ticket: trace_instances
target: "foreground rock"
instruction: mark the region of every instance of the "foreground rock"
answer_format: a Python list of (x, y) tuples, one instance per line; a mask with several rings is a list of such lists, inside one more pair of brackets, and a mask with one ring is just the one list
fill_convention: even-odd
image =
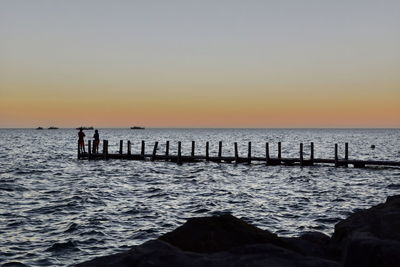
[(245, 245), (267, 243), (286, 248), (290, 246), (276, 235), (268, 231), (265, 231), (246, 223), (231, 215), (227, 214), (219, 216), (198, 218), (191, 218), (183, 225), (173, 231), (162, 236), (159, 239), (169, 243), (185, 251), (190, 251), (194, 252), (207, 253), (217, 252)]
[(330, 248), (333, 257), (340, 259), (344, 266), (400, 266), (400, 195), (388, 197), (384, 204), (380, 204), (369, 209), (356, 212), (344, 220), (335, 225), (335, 231), (331, 239)]
[(219, 266), (340, 266), (352, 266), (389, 267), (400, 266), (400, 196), (388, 197), (387, 202), (366, 210), (358, 211), (336, 225), (332, 238), (317, 232), (307, 232), (296, 238), (282, 238), (268, 231), (262, 230), (230, 215), (225, 215), (190, 219), (183, 225), (159, 238), (134, 247), (129, 251), (95, 259), (78, 265), (79, 266)]

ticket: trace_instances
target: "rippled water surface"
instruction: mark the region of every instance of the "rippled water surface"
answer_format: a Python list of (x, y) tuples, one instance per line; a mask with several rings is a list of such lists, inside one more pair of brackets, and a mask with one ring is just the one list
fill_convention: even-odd
[[(46, 130), (41, 131), (30, 129), (0, 129), (0, 264), (17, 262), (32, 266), (55, 266), (70, 265), (99, 256), (118, 252), (174, 229), (190, 217), (210, 215), (227, 212), (265, 229), (287, 236), (294, 236), (303, 231), (321, 231), (331, 235), (335, 223), (356, 209), (365, 208), (383, 201), (389, 195), (398, 194), (400, 190), (400, 168), (370, 168), (362, 169), (319, 166), (301, 168), (297, 166), (266, 166), (262, 164), (243, 165), (210, 163), (187, 163), (180, 166), (170, 162), (112, 161), (81, 161), (76, 159), (77, 131), (72, 129)], [(205, 142), (210, 140), (212, 153), (216, 154), (218, 141), (224, 141), (223, 155), (233, 155), (233, 142), (238, 142), (240, 155), (247, 155), (247, 141), (253, 141), (253, 156), (264, 156), (265, 142), (269, 142), (272, 156), (276, 155), (276, 143), (281, 140), (283, 157), (298, 157), (299, 142), (305, 142), (305, 156), (308, 156), (309, 142), (315, 142), (315, 156), (333, 158), (334, 143), (339, 143), (339, 154), (343, 155), (344, 142), (350, 142), (350, 158), (400, 161), (400, 129), (149, 129), (143, 130), (115, 129), (100, 129), (101, 139), (108, 139), (111, 146), (109, 152), (117, 152), (120, 139), (133, 141), (133, 153), (138, 153), (141, 139), (146, 140), (146, 150), (150, 152), (155, 141), (159, 141), (161, 145), (159, 153), (164, 151), (166, 139), (171, 141), (170, 153), (175, 153), (177, 141), (183, 141), (183, 154), (189, 154), (192, 139), (197, 142), (196, 153), (204, 154)], [(94, 131), (86, 131), (86, 136), (92, 136)]]

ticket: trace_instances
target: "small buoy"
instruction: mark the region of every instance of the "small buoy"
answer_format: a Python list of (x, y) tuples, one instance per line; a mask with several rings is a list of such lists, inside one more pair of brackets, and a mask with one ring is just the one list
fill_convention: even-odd
[(375, 149), (375, 145), (371, 145), (371, 149)]

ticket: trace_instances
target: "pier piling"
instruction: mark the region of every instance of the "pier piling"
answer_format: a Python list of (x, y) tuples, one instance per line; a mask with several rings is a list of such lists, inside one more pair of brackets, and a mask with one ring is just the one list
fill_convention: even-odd
[(219, 141), (218, 154), (218, 158), (221, 158), (222, 156), (222, 141)]
[(103, 157), (106, 159), (108, 159), (108, 140), (103, 140)]
[(157, 140), (154, 145), (153, 151), (151, 159), (151, 161), (154, 161), (156, 157), (157, 150), (158, 144)]
[(142, 140), (141, 145), (141, 156), (144, 157), (145, 155), (145, 142), (146, 141)]
[(238, 146), (237, 142), (234, 142), (234, 151), (235, 163), (239, 163), (239, 159)]
[(266, 142), (266, 160), (265, 158), (266, 162), (266, 165), (268, 165), (270, 160), (269, 149), (269, 144), (270, 143)]
[(335, 167), (338, 167), (339, 166), (338, 159), (338, 144), (335, 144), (335, 156), (334, 154)]
[(278, 142), (278, 159), (280, 162), (281, 158), (281, 142)]
[(206, 161), (209, 161), (209, 143), (207, 140), (206, 145), (206, 153), (205, 158), (206, 156)]
[(247, 159), (249, 165), (250, 163), (251, 165), (251, 142), (248, 142), (248, 161)]
[(303, 157), (303, 143), (300, 143), (300, 153), (299, 151), (300, 155), (299, 154), (300, 157), (300, 166), (304, 166)]
[(131, 142), (129, 139), (127, 142), (127, 153), (130, 157), (131, 153)]
[(178, 144), (178, 152), (177, 163), (180, 164), (182, 163), (181, 158), (181, 141), (179, 141)]
[(314, 165), (314, 144), (312, 141), (310, 144), (310, 151), (311, 149), (310, 154), (310, 165)]
[(170, 142), (168, 141), (166, 141), (166, 146), (165, 155), (168, 156), (169, 154), (169, 146)]

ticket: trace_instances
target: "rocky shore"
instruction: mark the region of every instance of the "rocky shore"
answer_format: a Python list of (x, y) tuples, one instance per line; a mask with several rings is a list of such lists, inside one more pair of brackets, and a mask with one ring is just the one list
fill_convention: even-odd
[(209, 267), (218, 266), (319, 266), (328, 267), (332, 266), (396, 267), (400, 266), (400, 195), (388, 197), (385, 203), (364, 210), (358, 211), (336, 224), (334, 232), (331, 237), (318, 232), (306, 232), (295, 238), (280, 237), (273, 233), (258, 228), (230, 215), (196, 218), (189, 219), (185, 224), (159, 238), (134, 247), (125, 252), (98, 258), (76, 265), (80, 267), (109, 266), (205, 266)]

